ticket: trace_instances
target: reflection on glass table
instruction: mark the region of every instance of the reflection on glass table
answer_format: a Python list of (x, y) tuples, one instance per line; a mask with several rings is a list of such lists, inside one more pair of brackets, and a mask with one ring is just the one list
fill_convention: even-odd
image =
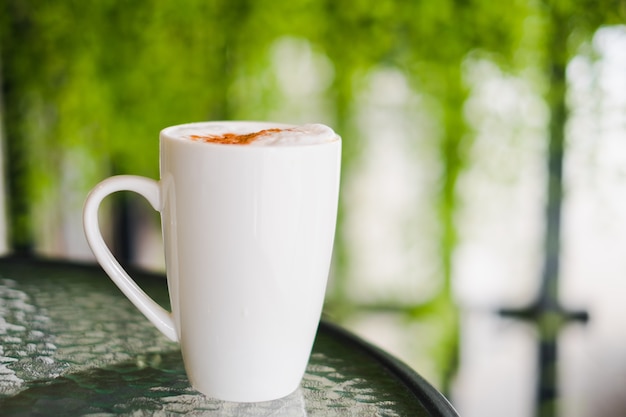
[[(364, 342), (345, 330), (325, 321), (321, 323), (308, 368), (299, 390), (280, 400), (261, 403), (230, 403), (207, 398), (190, 387), (183, 366), (178, 345), (167, 340), (129, 303), (98, 267), (32, 259), (0, 258), (0, 416), (89, 415), (96, 416), (115, 415), (139, 416), (150, 415), (263, 416), (453, 416), (457, 415), (446, 399), (416, 373), (386, 353)], [(167, 307), (167, 287), (162, 275), (135, 272), (139, 285), (158, 302)]]

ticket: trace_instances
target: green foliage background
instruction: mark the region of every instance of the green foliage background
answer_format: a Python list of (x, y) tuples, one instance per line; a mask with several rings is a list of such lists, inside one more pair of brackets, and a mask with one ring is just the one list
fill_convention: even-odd
[[(433, 203), (440, 226), (436, 239), (439, 243), (441, 291), (429, 303), (406, 306), (383, 305), (367, 307), (396, 310), (407, 317), (433, 321), (440, 328), (437, 347), (432, 353), (444, 381), (453, 373), (458, 341), (458, 316), (451, 296), (452, 256), (456, 242), (455, 213), (458, 207), (457, 181), (466, 165), (473, 138), (462, 111), (468, 92), (462, 76), (463, 63), (470, 55), (482, 55), (510, 73), (535, 72), (552, 116), (547, 135), (558, 134), (568, 115), (559, 111), (565, 101), (565, 65), (579, 45), (589, 40), (594, 31), (602, 25), (625, 22), (626, 8), (623, 0), (514, 0), (506, 3), (483, 0), (379, 0), (375, 1), (289, 0), (197, 0), (128, 2), (120, 0), (84, 1), (3, 0), (0, 4), (0, 53), (5, 154), (9, 194), (10, 242), (15, 249), (36, 250), (43, 234), (60, 234), (64, 208), (74, 195), (83, 196), (97, 181), (115, 172), (158, 177), (158, 131), (165, 126), (191, 121), (229, 119), (266, 119), (272, 116), (282, 100), (271, 65), (271, 48), (285, 36), (304, 40), (332, 63), (333, 81), (320, 93), (325, 97), (327, 120), (344, 138), (344, 173), (358, 157), (361, 147), (354, 115), (359, 77), (376, 67), (392, 67), (402, 72), (415, 90), (430, 98), (429, 117), (438, 123), (439, 133), (431, 138), (442, 167), (437, 198)], [(340, 277), (351, 266), (338, 235), (336, 279), (329, 295), (329, 310), (341, 319), (355, 308)], [(286, 121), (301, 121), (302, 115), (294, 112)], [(341, 207), (340, 220), (351, 214)]]

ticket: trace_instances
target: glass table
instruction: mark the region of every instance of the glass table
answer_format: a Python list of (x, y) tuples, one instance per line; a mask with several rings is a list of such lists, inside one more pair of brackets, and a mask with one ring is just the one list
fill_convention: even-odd
[[(136, 310), (97, 266), (28, 258), (0, 257), (0, 416), (172, 416), (176, 415), (211, 416), (458, 416), (449, 402), (422, 377), (387, 353), (367, 343), (340, 327), (326, 321), (321, 322), (307, 371), (299, 389), (285, 399), (260, 403), (230, 403), (207, 398), (190, 387), (183, 366), (178, 345), (167, 340)], [(163, 275), (132, 270), (137, 283), (160, 304), (168, 306), (167, 286)]]

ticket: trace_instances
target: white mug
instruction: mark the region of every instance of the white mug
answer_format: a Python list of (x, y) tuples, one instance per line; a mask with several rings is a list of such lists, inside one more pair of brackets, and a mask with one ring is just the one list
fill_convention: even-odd
[[(297, 146), (259, 146), (214, 144), (182, 139), (175, 134), (179, 127), (212, 128), (221, 121), (168, 127), (160, 132), (160, 181), (137, 176), (114, 176), (103, 181), (92, 190), (85, 203), (83, 220), (87, 240), (97, 260), (113, 281), (138, 309), (167, 337), (180, 343), (185, 368), (192, 386), (207, 396), (226, 401), (255, 402), (283, 398), (298, 389), (308, 362), (320, 318), (330, 265), (335, 231), (339, 188), (341, 141), (339, 137), (330, 142)], [(98, 222), (98, 209), (103, 199), (111, 193), (124, 190), (133, 191), (145, 197), (161, 215), (167, 278), (172, 311), (165, 310), (144, 293), (118, 263), (103, 240)], [(256, 130), (283, 125), (250, 122), (228, 122), (233, 128)]]

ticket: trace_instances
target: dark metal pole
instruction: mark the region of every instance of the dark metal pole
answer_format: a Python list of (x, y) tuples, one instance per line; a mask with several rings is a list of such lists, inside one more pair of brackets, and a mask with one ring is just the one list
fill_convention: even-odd
[(548, 72), (549, 90), (547, 100), (550, 108), (549, 143), (547, 155), (547, 202), (545, 216), (544, 260), (539, 293), (537, 299), (527, 307), (519, 309), (503, 309), (499, 312), (504, 315), (522, 319), (535, 323), (539, 331), (538, 356), (538, 371), (536, 401), (536, 416), (541, 417), (554, 417), (558, 415), (558, 336), (561, 329), (566, 323), (573, 320), (585, 322), (589, 319), (587, 311), (567, 310), (560, 305), (558, 295), (560, 270), (562, 214), (564, 181), (563, 176), (563, 165), (566, 147), (565, 136), (565, 127), (568, 117), (566, 101), (566, 70), (567, 58), (566, 45), (569, 32), (566, 18), (553, 12), (551, 16), (552, 32), (549, 36), (548, 53), (549, 59)]
[(3, 113), (4, 125), (3, 144), (2, 144), (5, 184), (6, 188), (7, 234), (8, 245), (14, 254), (28, 255), (33, 253), (33, 223), (29, 187), (28, 145), (20, 129), (25, 117), (24, 98), (24, 87), (27, 79), (32, 74), (24, 74), (21, 68), (15, 67), (14, 62), (21, 62), (20, 56), (23, 52), (23, 46), (32, 34), (32, 25), (29, 25), (28, 16), (21, 15), (16, 11), (16, 2), (5, 2), (0, 7), (0, 24), (5, 27), (0, 33), (0, 58), (0, 100), (0, 109)]

